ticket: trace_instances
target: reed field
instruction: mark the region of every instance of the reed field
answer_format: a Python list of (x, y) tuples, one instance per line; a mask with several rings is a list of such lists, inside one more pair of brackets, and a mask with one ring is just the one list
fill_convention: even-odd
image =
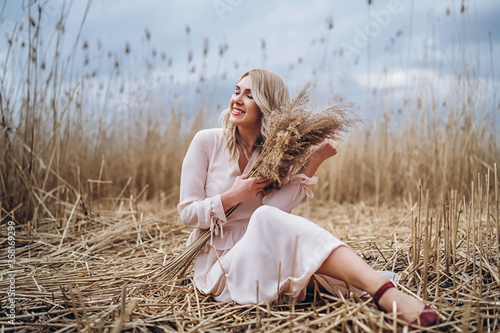
[[(145, 29), (140, 49), (133, 49), (125, 39), (121, 50), (108, 50), (106, 46), (78, 35), (75, 40), (66, 40), (64, 27), (71, 8), (63, 7), (53, 20), (44, 21), (45, 9), (39, 3), (29, 8), (29, 20), (1, 30), (9, 45), (0, 68), (0, 253), (0, 324), (2, 332), (117, 332), (121, 331), (238, 332), (356, 332), (417, 331), (398, 320), (395, 313), (381, 313), (368, 297), (345, 297), (315, 291), (302, 304), (241, 305), (215, 302), (210, 295), (199, 294), (191, 280), (192, 266), (184, 277), (170, 282), (153, 278), (166, 262), (182, 250), (191, 230), (182, 225), (176, 211), (182, 160), (192, 138), (199, 129), (218, 126), (217, 116), (228, 104), (215, 98), (245, 70), (238, 67), (212, 70), (206, 66), (208, 54), (216, 52), (223, 63), (227, 45), (212, 46), (207, 38), (199, 55), (190, 49), (187, 59), (173, 59), (150, 41), (151, 32)], [(380, 116), (353, 127), (339, 144), (339, 154), (320, 166), (308, 217), (341, 239), (378, 270), (390, 270), (400, 274), (399, 288), (428, 302), (438, 313), (438, 324), (426, 331), (441, 332), (500, 332), (500, 258), (499, 191), (500, 165), (499, 108), (493, 63), (480, 64), (479, 57), (465, 60), (465, 43), (459, 41), (450, 56), (454, 64), (454, 80), (438, 94), (420, 80), (399, 108), (381, 91), (372, 97), (380, 107)], [(464, 12), (451, 13), (465, 30), (474, 28)], [(312, 65), (306, 58), (282, 75), (289, 81), (301, 66)], [(312, 85), (317, 85), (325, 65), (313, 63)], [(344, 103), (339, 91), (332, 91), (327, 103)], [(187, 64), (182, 80), (172, 64), (179, 62)], [(478, 74), (488, 65), (492, 74), (485, 80)], [(306, 216), (306, 203), (302, 203), (293, 213)], [(327, 46), (318, 42), (313, 51), (322, 52)], [(495, 59), (492, 47), (488, 58)], [(422, 63), (422, 67), (439, 66)], [(15, 311), (12, 301), (15, 292)]]

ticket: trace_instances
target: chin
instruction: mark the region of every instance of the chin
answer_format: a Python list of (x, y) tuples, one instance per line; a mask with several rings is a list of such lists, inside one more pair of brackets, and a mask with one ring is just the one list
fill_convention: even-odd
[(241, 122), (239, 118), (231, 114), (229, 118), (229, 122), (233, 125), (236, 126)]

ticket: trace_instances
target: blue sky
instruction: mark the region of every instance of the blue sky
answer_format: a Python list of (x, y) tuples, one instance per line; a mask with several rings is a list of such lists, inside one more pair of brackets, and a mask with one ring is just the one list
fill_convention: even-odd
[[(76, 55), (75, 71), (79, 76), (97, 69), (97, 80), (106, 80), (113, 62), (118, 59), (124, 66), (122, 79), (128, 92), (138, 91), (150, 80), (155, 82), (146, 90), (149, 99), (164, 103), (174, 96), (177, 101), (194, 110), (200, 102), (208, 100), (210, 110), (217, 114), (222, 110), (238, 77), (243, 71), (253, 68), (266, 68), (283, 74), (293, 92), (308, 81), (315, 82), (314, 100), (319, 105), (340, 101), (354, 102), (368, 117), (372, 109), (376, 114), (383, 104), (400, 107), (403, 99), (414, 97), (424, 86), (443, 99), (451, 93), (459, 77), (466, 77), (475, 90), (472, 94), (492, 103), (498, 89), (500, 62), (500, 23), (495, 19), (500, 13), (500, 1), (486, 0), (451, 0), (433, 1), (373, 0), (370, 6), (366, 0), (340, 1), (316, 0), (309, 1), (189, 0), (160, 1), (92, 0), (80, 34), (79, 46), (86, 41), (90, 47)], [(48, 44), (60, 11), (65, 8), (69, 11), (65, 36), (65, 51), (69, 52), (78, 33), (88, 2), (55, 0), (7, 0), (3, 3), (0, 30), (0, 61), (5, 66), (6, 36), (17, 23), (27, 22), (28, 8), (35, 9), (34, 4), (41, 4), (44, 10), (42, 22)], [(145, 67), (144, 59), (150, 58), (154, 49), (157, 55), (150, 70)], [(131, 56), (127, 58), (124, 54), (126, 44), (130, 45)], [(82, 65), (87, 55), (90, 65)], [(209, 48), (205, 57), (203, 51), (205, 45)], [(106, 61), (106, 53), (114, 55)], [(157, 60), (163, 54), (166, 61)], [(198, 98), (200, 88), (204, 97)]]

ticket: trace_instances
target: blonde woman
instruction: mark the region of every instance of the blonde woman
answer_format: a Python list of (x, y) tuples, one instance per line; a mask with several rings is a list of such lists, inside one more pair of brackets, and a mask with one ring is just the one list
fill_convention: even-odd
[[(391, 311), (395, 302), (400, 318), (413, 325), (429, 326), (435, 323), (437, 315), (433, 310), (418, 300), (396, 289), (388, 277), (374, 270), (345, 244), (328, 232), (309, 220), (289, 213), (296, 207), (308, 192), (307, 186), (317, 182), (316, 171), (321, 163), (337, 153), (337, 142), (327, 138), (314, 151), (307, 163), (299, 173), (289, 177), (288, 183), (278, 190), (262, 191), (270, 182), (264, 178), (244, 178), (260, 154), (260, 146), (266, 139), (269, 115), (283, 108), (290, 100), (288, 88), (280, 74), (265, 70), (252, 70), (242, 75), (229, 102), (229, 108), (222, 113), (223, 128), (202, 130), (195, 135), (183, 162), (178, 210), (182, 223), (195, 229), (188, 240), (189, 244), (200, 235), (200, 230), (210, 228), (212, 236), (196, 258), (194, 272), (194, 283), (201, 292), (212, 295), (216, 301), (233, 301), (240, 304), (287, 301), (283, 294), (291, 295), (297, 301), (304, 300), (308, 286), (314, 279), (330, 292), (345, 291), (346, 284), (371, 295), (378, 306), (385, 311)], [(224, 212), (237, 204), (241, 204), (228, 219)]]

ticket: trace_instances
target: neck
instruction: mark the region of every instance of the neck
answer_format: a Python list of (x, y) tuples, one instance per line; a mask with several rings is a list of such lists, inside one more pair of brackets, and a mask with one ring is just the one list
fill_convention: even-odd
[(238, 127), (238, 132), (241, 138), (241, 140), (247, 150), (251, 151), (252, 150), (260, 135), (260, 131), (250, 130), (244, 128)]

